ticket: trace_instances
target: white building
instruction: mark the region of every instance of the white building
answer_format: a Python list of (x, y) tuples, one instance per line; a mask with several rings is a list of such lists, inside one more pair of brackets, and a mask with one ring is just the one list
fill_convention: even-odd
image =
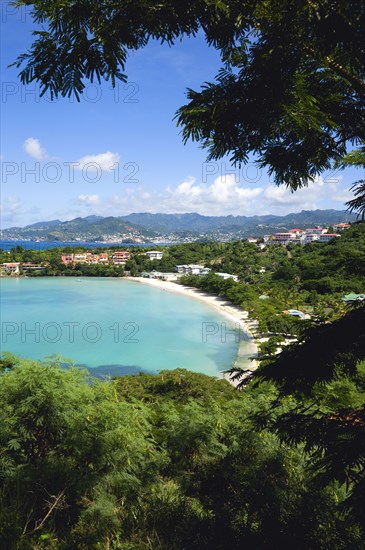
[(115, 251), (112, 257), (112, 263), (119, 266), (119, 265), (123, 266), (125, 265), (127, 260), (130, 258), (131, 254), (130, 252), (126, 251)]
[(183, 264), (179, 265), (176, 265), (175, 268), (178, 273), (186, 275), (201, 275), (204, 271), (205, 273), (203, 274), (207, 274), (207, 270), (210, 271), (210, 269), (205, 267), (201, 265), (189, 264)]
[(295, 236), (299, 238), (304, 232), (304, 230), (299, 228), (293, 228), (288, 231), (288, 233), (294, 234)]
[(340, 237), (340, 235), (338, 234), (333, 234), (327, 233), (325, 234), (319, 235), (318, 242), (319, 242), (323, 243), (328, 242), (335, 238)]
[(2, 266), (4, 268), (5, 272), (10, 273), (18, 274), (19, 273), (19, 269), (20, 263), (18, 262), (10, 262), (8, 263), (3, 263)]
[(268, 244), (280, 244), (285, 246), (290, 243), (300, 242), (296, 233), (294, 232), (281, 232), (273, 235), (265, 235), (264, 238), (264, 242)]
[(148, 272), (148, 277), (152, 279), (158, 279), (166, 281), (170, 281), (173, 282), (178, 280), (180, 276), (176, 273), (172, 273), (170, 272), (166, 273), (154, 271), (153, 271), (149, 273)]
[(107, 253), (101, 253), (99, 256), (99, 263), (102, 264), (108, 264), (109, 262), (109, 258)]
[(287, 232), (283, 232), (281, 233), (277, 233), (273, 236), (271, 241), (269, 241), (273, 244), (279, 244), (286, 245), (290, 243), (290, 242), (294, 242), (297, 238), (297, 237), (295, 233)]
[(23, 271), (31, 270), (36, 271), (42, 270), (46, 268), (49, 264), (47, 262), (46, 266), (45, 264), (42, 265), (34, 263), (28, 262), (24, 262), (26, 263), (22, 263), (22, 267)]
[(302, 242), (304, 243), (302, 244), (306, 244), (314, 241), (318, 241), (319, 239), (319, 235), (317, 234), (312, 234), (306, 233), (303, 238)]
[(305, 230), (305, 234), (310, 234), (314, 235), (315, 234), (320, 235), (326, 233), (327, 233), (327, 228), (318, 227), (316, 228), (308, 228)]
[(310, 242), (314, 242), (326, 243), (332, 240), (333, 238), (340, 237), (340, 235), (338, 234), (334, 234), (324, 233), (322, 234), (307, 234), (305, 235), (303, 240), (303, 244), (306, 244)]
[(155, 259), (159, 260), (162, 259), (163, 255), (163, 252), (159, 251), (147, 251), (146, 254), (147, 257), (151, 260)]
[(338, 223), (340, 224), (336, 224), (333, 226), (336, 231), (342, 231), (351, 227), (350, 224), (344, 223)]
[(226, 273), (216, 273), (216, 275), (224, 279), (225, 280), (231, 278), (236, 282), (238, 281), (238, 276)]

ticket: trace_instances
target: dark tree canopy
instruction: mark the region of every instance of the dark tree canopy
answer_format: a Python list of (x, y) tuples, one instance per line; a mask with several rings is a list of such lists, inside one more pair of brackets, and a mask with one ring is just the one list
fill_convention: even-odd
[(208, 149), (209, 159), (217, 159), (228, 154), (233, 162), (245, 162), (250, 154), (255, 154), (261, 166), (268, 168), (278, 184), (285, 184), (294, 190), (345, 156), (348, 146), (360, 145), (365, 139), (364, 102), (365, 47), (363, 36), (365, 25), (365, 3), (339, 0), (285, 0), (243, 1), (202, 0), (191, 2), (164, 0), (158, 3), (145, 0), (63, 0), (59, 2), (19, 0), (18, 5), (32, 5), (34, 22), (42, 25), (42, 31), (35, 31), (36, 39), (28, 53), (21, 55), (16, 62), (17, 67), (23, 66), (20, 76), (23, 83), (40, 81), (43, 93), (48, 90), (52, 96), (82, 95), (86, 79), (126, 80), (124, 71), (129, 51), (144, 47), (151, 38), (172, 44), (181, 36), (194, 36), (202, 29), (209, 44), (221, 52), (222, 67), (214, 82), (204, 84), (200, 91), (188, 90), (189, 103), (178, 110), (177, 119), (182, 129), (184, 141), (191, 139), (199, 141)]

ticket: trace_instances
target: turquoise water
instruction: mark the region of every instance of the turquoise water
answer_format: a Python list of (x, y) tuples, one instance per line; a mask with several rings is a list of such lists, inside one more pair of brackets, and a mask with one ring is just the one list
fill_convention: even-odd
[[(216, 376), (231, 366), (237, 354), (239, 333), (231, 323), (213, 308), (197, 300), (128, 280), (99, 278), (51, 278), (29, 279), (1, 279), (1, 349), (25, 357), (40, 360), (57, 353), (102, 374), (124, 374), (144, 371), (155, 373), (159, 370), (181, 368)], [(231, 334), (225, 332), (234, 329)]]

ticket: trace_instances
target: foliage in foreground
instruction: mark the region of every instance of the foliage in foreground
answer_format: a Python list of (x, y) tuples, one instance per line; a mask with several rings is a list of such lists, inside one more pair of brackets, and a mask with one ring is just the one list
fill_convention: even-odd
[[(302, 444), (282, 443), (272, 429), (258, 430), (253, 420), (261, 415), (278, 417), (295, 406), (295, 398), (287, 396), (277, 405), (278, 392), (272, 384), (265, 382), (239, 393), (225, 381), (181, 370), (161, 372), (159, 376), (131, 376), (103, 382), (91, 378), (86, 372), (74, 368), (62, 369), (55, 362), (42, 364), (5, 357), (0, 381), (0, 477), (0, 540), (4, 549), (87, 549), (154, 550), (268, 548), (364, 548), (364, 539), (359, 524), (350, 516), (346, 518), (341, 514), (347, 492), (345, 484), (331, 481), (320, 487), (311, 471), (309, 457)], [(348, 398), (362, 401), (359, 392), (353, 387)], [(339, 394), (342, 388), (331, 388), (332, 394)]]

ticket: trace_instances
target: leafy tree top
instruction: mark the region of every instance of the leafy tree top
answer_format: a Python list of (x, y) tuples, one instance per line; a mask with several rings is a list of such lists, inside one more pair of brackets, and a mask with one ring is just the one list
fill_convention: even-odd
[(84, 90), (86, 80), (126, 80), (125, 69), (128, 52), (145, 46), (151, 38), (172, 44), (183, 35), (194, 36), (202, 29), (209, 44), (221, 51), (222, 67), (214, 82), (204, 84), (200, 92), (188, 90), (189, 103), (178, 110), (177, 119), (183, 130), (183, 140), (198, 140), (209, 150), (209, 158), (216, 159), (229, 153), (233, 162), (245, 162), (251, 152), (258, 157), (260, 165), (267, 167), (279, 184), (284, 183), (294, 191), (346, 154), (348, 144), (364, 143), (365, 50), (362, 31), (365, 26), (365, 4), (336, 0), (295, 0), (236, 1), (204, 0), (183, 3), (175, 0), (164, 0), (160, 2), (103, 0), (63, 0), (59, 2), (20, 0), (16, 4), (33, 5), (33, 20), (43, 28), (35, 33), (36, 39), (29, 52), (20, 56), (15, 64), (19, 67), (24, 64), (20, 76), (23, 83), (40, 81), (43, 93), (49, 89), (52, 96), (75, 94), (77, 98)]
[(294, 393), (310, 394), (315, 384), (327, 382), (336, 378), (338, 369), (351, 376), (355, 376), (357, 364), (365, 359), (365, 307), (361, 306), (354, 309), (338, 320), (330, 324), (324, 324), (310, 329), (303, 335), (300, 345), (294, 345), (285, 350), (276, 358), (255, 373), (254, 377), (264, 380), (272, 380), (279, 386), (283, 394)]

